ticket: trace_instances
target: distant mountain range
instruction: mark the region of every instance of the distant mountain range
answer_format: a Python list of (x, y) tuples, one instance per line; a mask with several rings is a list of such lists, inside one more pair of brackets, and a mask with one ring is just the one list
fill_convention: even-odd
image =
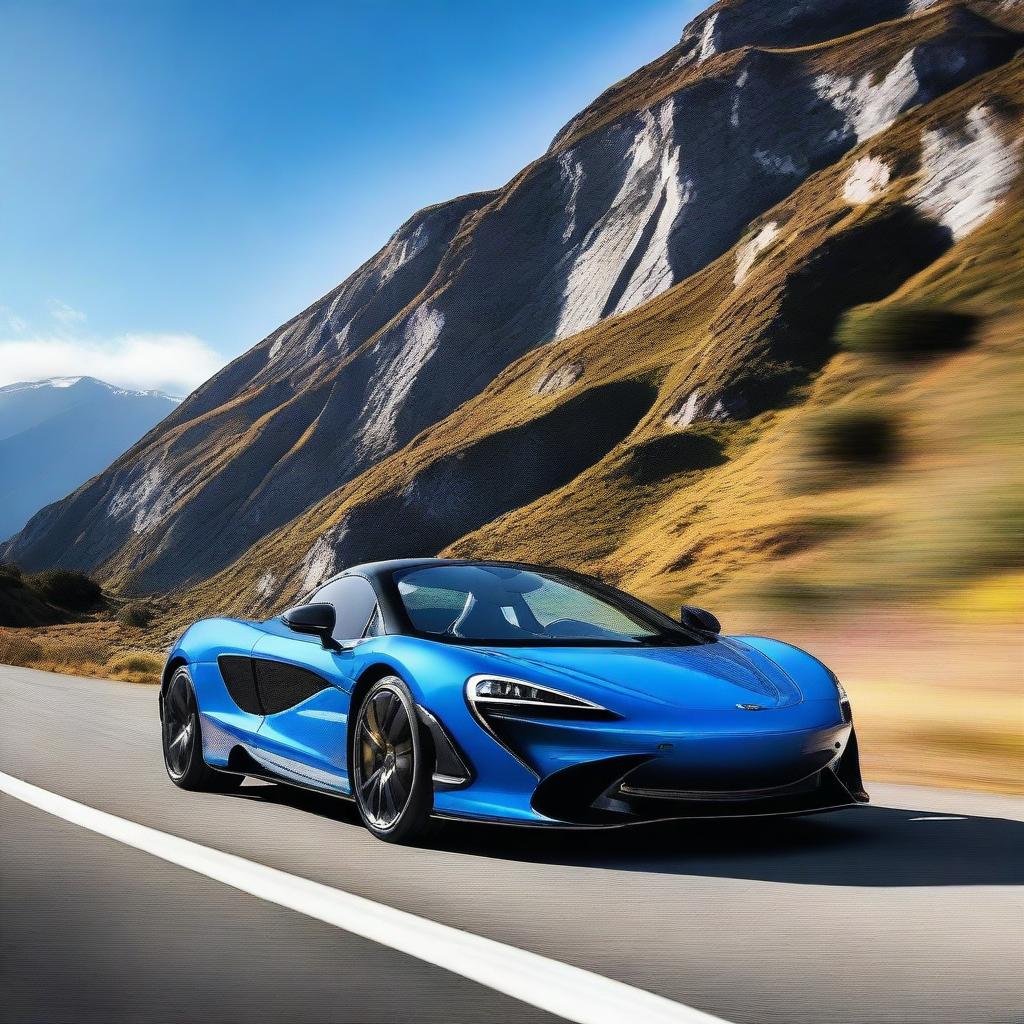
[(155, 391), (136, 391), (113, 386), (86, 375), (12, 384), (0, 388), (0, 477), (4, 498), (0, 505), (0, 539), (16, 533), (39, 509), (68, 494), (109, 465), (112, 460), (132, 446), (176, 407), (180, 400)]
[[(466, 196), (419, 211), (351, 277), (219, 372), (130, 450), (70, 496), (38, 513), (3, 553), (29, 570), (57, 564), (91, 570), (130, 593), (193, 589), (189, 606), (269, 610), (357, 560), (445, 552), (549, 560), (600, 573), (650, 596), (692, 593), (743, 566), (791, 555), (806, 536), (807, 501), (796, 507), (777, 468), (789, 453), (798, 416), (864, 390), (871, 374), (835, 349), (832, 333), (842, 312), (857, 304), (927, 300), (991, 307), (1020, 299), (1022, 114), (1024, 110), (1023, 5), (1019, 0), (801, 0), (721, 0), (696, 19), (665, 54), (607, 90), (557, 134), (549, 149), (499, 190)], [(909, 377), (884, 384), (908, 395)]]

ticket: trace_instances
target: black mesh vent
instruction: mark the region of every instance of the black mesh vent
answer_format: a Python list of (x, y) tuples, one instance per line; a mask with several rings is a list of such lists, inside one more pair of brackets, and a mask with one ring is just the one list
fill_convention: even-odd
[(224, 655), (218, 658), (218, 665), (228, 691), (233, 701), (242, 711), (255, 715), (264, 714), (259, 697), (251, 659), (244, 656)]
[(295, 666), (271, 660), (255, 659), (257, 681), (264, 714), (271, 715), (288, 709), (308, 699), (317, 693), (328, 688), (331, 684), (317, 674)]

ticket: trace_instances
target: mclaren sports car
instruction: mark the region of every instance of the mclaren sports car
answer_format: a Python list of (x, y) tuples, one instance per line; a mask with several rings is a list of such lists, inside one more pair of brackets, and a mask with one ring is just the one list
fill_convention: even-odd
[(866, 802), (849, 699), (838, 679), (823, 663), (794, 646), (765, 637), (723, 637), (715, 615), (684, 605), (678, 621), (595, 579), (571, 571), (517, 563), (436, 559), (408, 559), (360, 565), (333, 577), (293, 608), (262, 622), (217, 618), (197, 622), (174, 644), (164, 670), (159, 700), (164, 759), (170, 780), (183, 789), (226, 791), (252, 777), (311, 789), (353, 800), (366, 827), (384, 841), (417, 841), (438, 819), (455, 818), (533, 826), (602, 827), (677, 818), (804, 814)]

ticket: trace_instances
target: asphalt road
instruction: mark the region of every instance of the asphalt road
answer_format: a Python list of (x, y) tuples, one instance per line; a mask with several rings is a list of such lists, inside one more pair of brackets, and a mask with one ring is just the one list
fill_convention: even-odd
[[(345, 802), (251, 781), (233, 795), (187, 794), (170, 785), (161, 763), (155, 689), (0, 666), (0, 771), (120, 817), (660, 994), (738, 1024), (872, 1022), (1015, 1022), (1024, 1021), (1024, 855), (1024, 799), (872, 784), (873, 806), (796, 820), (654, 826), (611, 832), (566, 833), (452, 825), (431, 848), (392, 847), (370, 838)], [(228, 887), (0, 794), (0, 1022), (190, 1022), (554, 1021), (549, 1014), (418, 959)]]

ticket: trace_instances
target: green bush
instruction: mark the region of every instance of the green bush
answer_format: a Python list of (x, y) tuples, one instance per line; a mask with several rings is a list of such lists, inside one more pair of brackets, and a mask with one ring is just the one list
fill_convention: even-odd
[(79, 611), (90, 610), (98, 604), (102, 595), (101, 586), (85, 574), (74, 570), (55, 569), (42, 572), (29, 577), (27, 581), (30, 587), (46, 600), (63, 608)]
[(129, 652), (113, 656), (107, 663), (107, 668), (113, 672), (128, 673), (138, 673), (159, 676), (163, 666), (163, 659), (156, 655), (145, 652)]
[(809, 454), (822, 461), (851, 466), (877, 466), (893, 462), (898, 454), (899, 442), (898, 429), (892, 416), (879, 409), (863, 407), (845, 407), (821, 413), (810, 421), (807, 428)]
[(768, 607), (805, 614), (826, 609), (831, 596), (822, 586), (800, 578), (788, 576), (782, 576), (765, 581), (758, 589), (758, 596)]
[(153, 610), (143, 602), (136, 601), (129, 603), (122, 607), (117, 616), (118, 621), (122, 626), (143, 628), (147, 626), (153, 618)]
[(902, 361), (910, 361), (966, 348), (974, 342), (979, 319), (974, 315), (937, 306), (901, 304), (879, 306), (871, 305), (854, 307), (844, 314), (836, 329), (835, 340), (840, 348)]

